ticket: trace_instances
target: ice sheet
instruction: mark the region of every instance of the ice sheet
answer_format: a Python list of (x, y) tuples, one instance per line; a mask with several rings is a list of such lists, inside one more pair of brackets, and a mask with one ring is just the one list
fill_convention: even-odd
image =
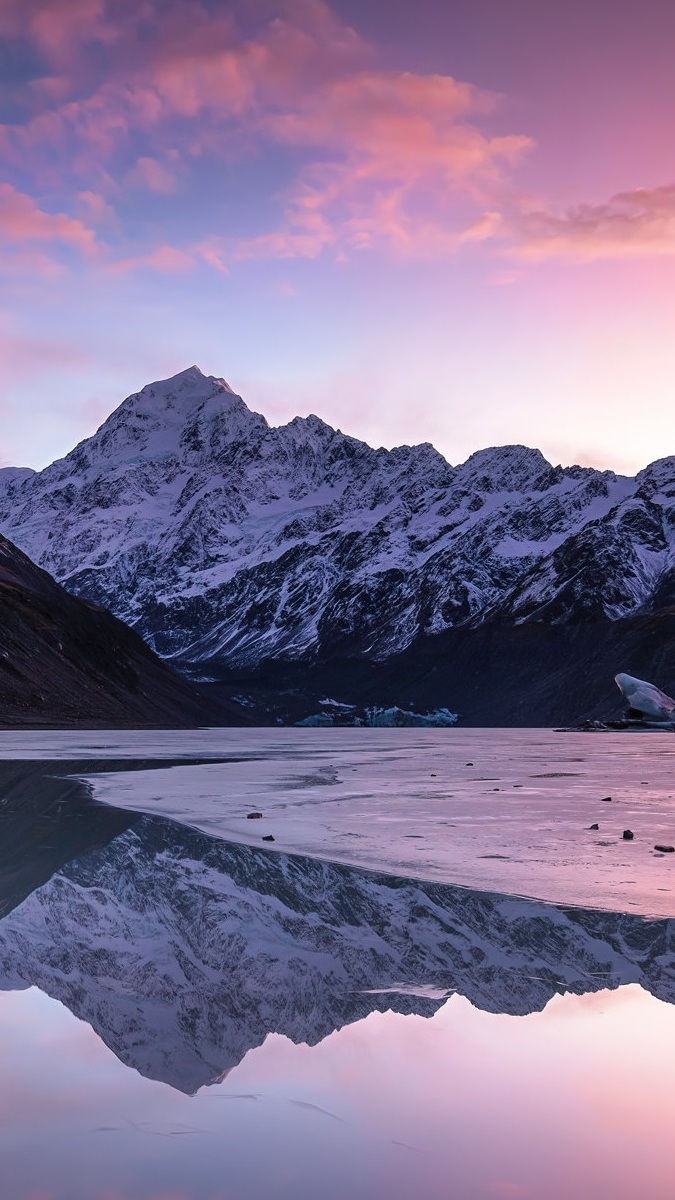
[[(231, 761), (161, 770), (96, 775), (90, 780), (96, 799), (129, 809), (159, 813), (237, 842), (261, 845), (264, 835), (272, 835), (271, 849), (308, 854), (371, 869), (553, 901), (656, 916), (673, 916), (675, 854), (657, 855), (655, 844), (675, 844), (675, 736), (657, 733), (560, 733), (538, 730), (387, 729), (215, 730), (182, 732), (62, 733), (1, 733), (0, 752), (5, 758), (154, 757), (185, 755), (224, 757)], [(627, 827), (635, 833), (633, 842), (621, 839)], [(263, 819), (247, 820), (250, 811), (263, 812)]]

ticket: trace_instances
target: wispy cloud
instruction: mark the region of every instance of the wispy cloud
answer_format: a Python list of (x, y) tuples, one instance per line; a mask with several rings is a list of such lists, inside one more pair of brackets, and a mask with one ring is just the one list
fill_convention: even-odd
[(493, 108), (494, 98), (469, 85), (444, 76), (368, 70), (326, 84), (319, 98), (309, 97), (293, 111), (267, 113), (263, 123), (268, 133), (282, 143), (314, 152), (313, 158), (287, 193), (283, 224), (275, 231), (247, 241), (238, 248), (239, 255), (291, 257), (314, 257), (330, 246), (341, 254), (380, 246), (404, 255), (424, 256), (442, 251), (453, 252), (463, 243), (486, 236), (473, 219), (468, 226), (452, 210), (452, 197), (485, 198), (499, 182), (504, 167), (513, 165), (532, 143), (525, 136), (487, 137), (473, 122)]
[(587, 262), (600, 259), (669, 256), (675, 254), (675, 184), (650, 189), (640, 188), (617, 194), (606, 203), (580, 205), (561, 215), (541, 210), (527, 211), (514, 221), (513, 230), (516, 240), (516, 253), (522, 258), (532, 261), (559, 258), (580, 262)]
[(10, 184), (0, 184), (0, 238), (12, 245), (22, 245), (33, 242), (58, 243), (65, 245), (87, 256), (95, 254), (97, 250), (96, 234), (83, 221), (60, 212), (50, 213), (41, 208), (32, 197), (19, 191)]
[(14, 331), (8, 318), (0, 313), (0, 358), (3, 364), (3, 375), (6, 381), (9, 376), (14, 380), (34, 375), (55, 367), (80, 366), (87, 362), (87, 356), (75, 346), (66, 344), (56, 339), (31, 336)]

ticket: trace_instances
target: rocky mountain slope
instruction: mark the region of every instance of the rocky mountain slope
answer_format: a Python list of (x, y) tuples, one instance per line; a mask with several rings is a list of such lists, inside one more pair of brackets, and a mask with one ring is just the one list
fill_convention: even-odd
[[(338, 1028), (380, 1009), (431, 1015), (455, 991), (486, 1011), (522, 1014), (542, 1009), (553, 994), (584, 993), (635, 981), (663, 1000), (674, 1003), (673, 922), (554, 906), (363, 871), (313, 859), (229, 844), (162, 818), (142, 817), (102, 848), (69, 862), (0, 921), (0, 989), (37, 986), (87, 1021), (121, 1060), (144, 1074), (188, 1093), (219, 1079), (272, 1031), (312, 1046)], [(94, 845), (103, 832), (97, 825), (90, 838)], [(75, 853), (82, 852), (82, 834), (77, 834)]]
[(178, 726), (221, 723), (229, 719), (236, 721), (236, 708), (224, 715), (215, 702), (210, 703), (156, 657), (136, 634), (105, 610), (69, 594), (6, 539), (0, 536), (0, 726), (24, 725), (149, 726)]
[[(471, 641), (475, 630), (486, 628), (601, 626), (657, 612), (675, 602), (675, 457), (657, 461), (632, 479), (588, 468), (551, 466), (538, 451), (515, 445), (483, 450), (454, 468), (429, 444), (376, 450), (310, 416), (273, 429), (221, 380), (192, 368), (129, 397), (91, 438), (41, 472), (0, 470), (0, 528), (72, 592), (106, 606), (137, 630), (160, 655), (198, 678), (218, 678), (237, 671), (243, 678), (275, 664), (400, 664), (421, 645), (441, 651), (444, 635)], [(617, 661), (614, 668), (640, 672), (640, 664)], [(461, 708), (449, 690), (438, 702)], [(668, 691), (675, 679), (657, 679)]]

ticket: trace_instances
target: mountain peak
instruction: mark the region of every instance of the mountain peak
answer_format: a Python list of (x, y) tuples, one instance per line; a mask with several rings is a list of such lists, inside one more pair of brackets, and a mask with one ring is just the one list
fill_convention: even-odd
[(482, 488), (489, 491), (518, 491), (531, 486), (553, 468), (539, 450), (519, 444), (509, 444), (495, 447), (488, 447), (472, 454), (457, 470), (463, 476), (479, 480)]
[(672, 489), (668, 494), (672, 494), (673, 482), (675, 475), (675, 456), (667, 456), (651, 463), (637, 474), (636, 479), (638, 486), (642, 488), (646, 487), (654, 492), (663, 489)]
[(221, 386), (223, 390), (235, 394), (232, 388), (224, 378), (206, 375), (197, 364), (193, 364), (173, 376), (150, 385), (156, 387), (163, 385), (170, 385), (174, 388), (181, 388), (206, 385), (215, 383)]
[(186, 399), (199, 401), (217, 392), (237, 395), (224, 379), (204, 374), (198, 366), (193, 365), (167, 378), (151, 382), (143, 387), (140, 392), (133, 394), (124, 401), (120, 408), (141, 397), (155, 397), (159, 400), (168, 402), (168, 407), (172, 406), (170, 402), (180, 397), (183, 403)]
[(171, 430), (179, 430), (191, 417), (192, 413), (205, 408), (210, 402), (217, 408), (238, 408), (248, 413), (244, 402), (224, 379), (204, 375), (200, 368), (194, 365), (173, 376), (147, 384), (138, 392), (127, 397), (110, 416), (98, 432), (124, 427), (127, 433), (144, 435), (154, 431), (171, 439)]

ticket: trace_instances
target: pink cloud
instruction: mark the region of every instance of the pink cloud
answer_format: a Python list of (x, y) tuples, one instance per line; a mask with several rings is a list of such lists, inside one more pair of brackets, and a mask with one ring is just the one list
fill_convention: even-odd
[(283, 226), (273, 233), (247, 241), (238, 248), (239, 256), (315, 257), (328, 247), (338, 247), (338, 255), (379, 245), (407, 255), (423, 256), (440, 252), (455, 252), (461, 244), (487, 238), (500, 218), (491, 212), (469, 226), (450, 218), (449, 201), (455, 192), (475, 198), (489, 192), (498, 185), (504, 164), (512, 165), (532, 144), (523, 136), (488, 138), (470, 120), (491, 110), (493, 97), (448, 76), (420, 76), (405, 72), (368, 71), (326, 84), (319, 100), (311, 97), (293, 111), (266, 115), (266, 127), (279, 141), (319, 150), (319, 159), (306, 168), (288, 195)]
[(145, 260), (146, 265), (161, 272), (170, 273), (182, 273), (191, 269), (194, 264), (194, 259), (191, 254), (183, 250), (165, 244), (149, 254)]
[(173, 192), (178, 184), (175, 175), (166, 165), (154, 158), (147, 156), (142, 156), (136, 162), (129, 175), (130, 182), (134, 183), (152, 192), (160, 194), (169, 194)]
[(18, 191), (11, 184), (0, 184), (0, 237), (11, 244), (18, 245), (28, 242), (55, 242), (65, 244), (88, 256), (93, 255), (97, 249), (95, 233), (80, 220), (62, 213), (50, 214), (41, 209), (33, 198)]
[(226, 274), (230, 271), (226, 262), (225, 253), (226, 255), (223, 239), (217, 238), (208, 238), (195, 244), (190, 248), (195, 257), (221, 273)]
[[(97, 242), (86, 221), (120, 234), (112, 209), (119, 177), (161, 195), (188, 181), (194, 160), (208, 159), (216, 176), (221, 161), (281, 146), (302, 160), (295, 179), (279, 199), (280, 218), (271, 228), (235, 243), (224, 228), (196, 233), (194, 247), (180, 250), (165, 247), (124, 255), (119, 265), (180, 272), (201, 261), (222, 272), (233, 259), (336, 257), (377, 249), (403, 256), (427, 257), (482, 245), (533, 262), (553, 258), (575, 261), (673, 254), (675, 245), (675, 186), (627, 191), (604, 203), (580, 205), (563, 214), (503, 200), (514, 168), (533, 143), (521, 134), (493, 137), (483, 128), (499, 101), (491, 94), (450, 76), (379, 68), (373, 50), (321, 0), (282, 0), (273, 7), (259, 6), (255, 31), (243, 33), (237, 17), (254, 11), (241, 0), (214, 8), (196, 0), (4, 0), (0, 8), (0, 35), (29, 39), (47, 63), (45, 74), (22, 92), (26, 120), (0, 126), (0, 153), (9, 165), (32, 168), (41, 190), (61, 188), (69, 165), (73, 211), (50, 214), (6, 183), (0, 190), (0, 234), (9, 240), (66, 244), (91, 257)], [(143, 154), (132, 139), (140, 134), (148, 141)]]
[(0, 358), (3, 364), (3, 375), (6, 381), (9, 375), (13, 380), (30, 377), (44, 370), (56, 367), (84, 365), (87, 361), (86, 356), (77, 348), (54, 339), (34, 337), (20, 334), (12, 331), (0, 313)]
[(561, 216), (544, 211), (526, 212), (514, 222), (518, 255), (532, 262), (552, 258), (561, 258), (584, 262), (600, 259), (673, 255), (675, 251), (675, 183), (651, 189), (641, 188), (615, 195), (606, 204), (582, 205)]
[(85, 213), (93, 224), (98, 227), (117, 227), (117, 219), (114, 209), (104, 196), (99, 193), (88, 190), (77, 193), (75, 198), (81, 211)]
[(460, 236), (460, 241), (465, 244), (472, 242), (481, 242), (493, 237), (501, 230), (503, 223), (503, 217), (499, 212), (491, 211), (484, 213), (469, 226), (465, 228)]
[(196, 264), (195, 255), (189, 251), (168, 245), (161, 245), (151, 251), (124, 259), (119, 259), (108, 264), (108, 269), (117, 273), (124, 273), (140, 268), (148, 268), (166, 274), (183, 274), (191, 270)]
[[(226, 156), (276, 144), (300, 153), (306, 162), (283, 200), (283, 216), (277, 227), (229, 247), (228, 257), (315, 257), (328, 251), (340, 259), (351, 252), (379, 247), (409, 256), (449, 252), (482, 237), (474, 218), (450, 216), (453, 197), (482, 201), (531, 144), (523, 135), (490, 138), (478, 126), (497, 103), (492, 95), (447, 75), (381, 70), (372, 65), (372, 51), (320, 0), (286, 0), (248, 37), (236, 25), (237, 4), (213, 13), (196, 0), (173, 0), (160, 9), (149, 0), (143, 6), (124, 0), (28, 0), (10, 0), (4, 24), (33, 38), (47, 57), (52, 72), (33, 89), (34, 115), (22, 125), (0, 127), (0, 147), (9, 161), (35, 160), (37, 170), (56, 183), (60, 167), (48, 167), (54, 151), (71, 165), (80, 193), (105, 193), (103, 183), (92, 185), (127, 148), (131, 131), (151, 133), (156, 152), (138, 156), (126, 170), (130, 180), (151, 191), (168, 193), (195, 155)], [(225, 254), (212, 248), (227, 232), (214, 229), (195, 256), (222, 270)], [(85, 44), (97, 40), (104, 48), (100, 78), (90, 79)], [(138, 256), (137, 263), (161, 268), (171, 260), (162, 250)], [(169, 167), (166, 158), (179, 152), (183, 161)]]
[(59, 48), (64, 44), (89, 40), (100, 34), (104, 26), (105, 0), (4, 0), (0, 12), (0, 35), (31, 37), (48, 52), (54, 47)]
[(105, 3), (101, 0), (44, 0), (27, 4), (30, 13), (28, 31), (52, 62), (71, 64), (78, 45), (94, 40), (111, 41), (115, 33), (105, 18)]
[(13, 247), (10, 252), (4, 253), (0, 258), (0, 276), (15, 279), (29, 279), (35, 282), (43, 282), (52, 281), (65, 273), (65, 266), (49, 253), (43, 250)]
[(122, 259), (110, 260), (107, 265), (107, 269), (115, 273), (123, 273), (142, 268), (150, 269), (167, 274), (183, 274), (195, 268), (200, 264), (204, 264), (226, 275), (229, 269), (225, 261), (221, 239), (211, 238), (181, 248), (165, 244), (157, 247), (150, 251)]

